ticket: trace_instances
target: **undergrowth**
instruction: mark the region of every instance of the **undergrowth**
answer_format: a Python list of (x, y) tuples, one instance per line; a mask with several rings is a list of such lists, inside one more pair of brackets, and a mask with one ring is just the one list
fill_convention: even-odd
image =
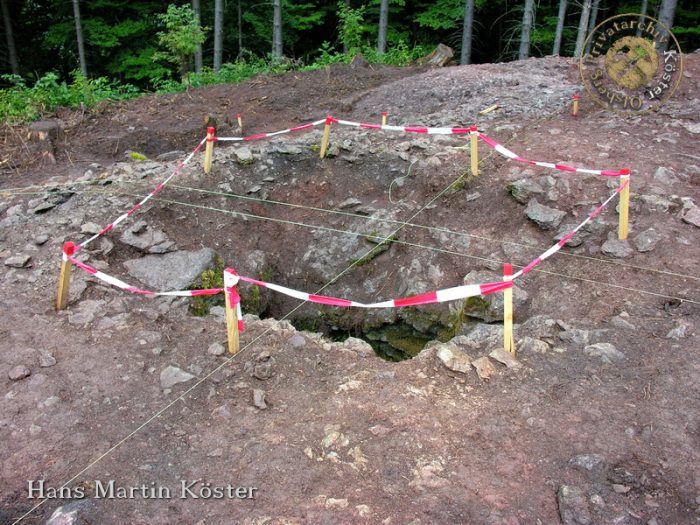
[[(33, 121), (52, 114), (58, 107), (91, 109), (101, 102), (111, 102), (130, 99), (149, 93), (133, 85), (123, 83), (103, 77), (93, 79), (82, 76), (78, 71), (74, 71), (69, 82), (61, 80), (55, 72), (46, 73), (32, 85), (19, 75), (0, 75), (0, 99), (0, 123), (14, 125)], [(152, 79), (152, 85), (157, 94), (175, 93), (212, 84), (239, 83), (257, 75), (295, 71), (307, 71), (325, 68), (333, 64), (350, 63), (358, 52), (370, 63), (400, 66), (407, 66), (426, 54), (426, 50), (419, 46), (410, 49), (404, 42), (400, 41), (380, 56), (370, 45), (361, 46), (347, 53), (338, 52), (327, 42), (323, 44), (314, 60), (308, 64), (269, 55), (264, 58), (251, 56), (233, 63), (223, 64), (218, 73), (207, 67), (200, 73), (190, 73), (183, 81), (166, 78)]]

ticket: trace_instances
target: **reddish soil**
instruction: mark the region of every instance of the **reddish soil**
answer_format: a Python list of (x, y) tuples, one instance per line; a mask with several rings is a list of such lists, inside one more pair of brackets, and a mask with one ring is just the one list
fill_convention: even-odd
[[(382, 360), (360, 345), (333, 343), (312, 332), (298, 332), (286, 321), (248, 319), (238, 356), (212, 356), (206, 349), (226, 338), (221, 317), (191, 315), (188, 301), (131, 296), (74, 273), (87, 287), (65, 312), (53, 311), (61, 242), (82, 239), (84, 223), (107, 224), (156, 183), (147, 171), (166, 169), (159, 163), (117, 165), (129, 149), (154, 157), (175, 149), (189, 151), (202, 137), (205, 114), (218, 119), (220, 135), (235, 134), (234, 114), (243, 113), (246, 134), (285, 128), (332, 114), (370, 122), (403, 96), (407, 118), (418, 123), (426, 101), (425, 82), (457, 82), (460, 74), (481, 78), (556, 68), (576, 85), (576, 64), (560, 59), (434, 71), (377, 67), (296, 73), (254, 79), (237, 86), (214, 86), (181, 94), (128, 101), (90, 114), (64, 114), (66, 141), (60, 145), (57, 164), (39, 164), (25, 154), (22, 129), (7, 131), (3, 157), (12, 167), (0, 175), (0, 256), (32, 255), (25, 268), (1, 266), (0, 437), (0, 523), (11, 523), (30, 511), (21, 523), (44, 523), (60, 505), (73, 505), (85, 523), (303, 524), (307, 523), (466, 524), (691, 524), (700, 519), (698, 326), (700, 295), (694, 269), (700, 257), (700, 228), (683, 220), (690, 200), (700, 205), (698, 139), (700, 54), (687, 56), (685, 76), (678, 91), (659, 113), (625, 116), (603, 111), (584, 97), (579, 118), (568, 116), (568, 102), (534, 116), (518, 109), (477, 118), (488, 134), (527, 158), (592, 167), (630, 167), (633, 173), (631, 239), (652, 227), (661, 235), (655, 249), (618, 259), (600, 254), (600, 246), (617, 227), (614, 205), (603, 213), (596, 228), (579, 248), (566, 248), (518, 283), (529, 298), (515, 313), (518, 324), (538, 315), (561, 322), (544, 335), (519, 332), (552, 343), (548, 352), (520, 349), (518, 370), (499, 365), (489, 380), (449, 370), (427, 349), (415, 359), (395, 363)], [(266, 152), (275, 180), (266, 187), (267, 199), (333, 210), (348, 197), (407, 221), (442, 191), (448, 190), (410, 222), (471, 234), (469, 247), (456, 250), (431, 229), (403, 227), (389, 250), (343, 276), (323, 293), (367, 301), (402, 296), (407, 289), (399, 270), (418, 260), (442, 269), (432, 289), (456, 286), (470, 270), (498, 269), (503, 261), (523, 266), (552, 244), (553, 231), (545, 232), (528, 220), (503, 185), (524, 176), (549, 175), (572, 181), (555, 202), (574, 223), (614, 190), (600, 178), (533, 170), (495, 155), (484, 156), (478, 179), (459, 180), (469, 162), (462, 138), (437, 139), (424, 149), (411, 142), (406, 161), (394, 155), (410, 137), (369, 135), (370, 152), (349, 162), (345, 153), (321, 161), (302, 136), (288, 139), (303, 150), (298, 156)], [(213, 248), (227, 262), (247, 271), (243, 253), (262, 250), (274, 281), (312, 293), (327, 281), (298, 265), (315, 241), (313, 229), (225, 214), (187, 204), (334, 228), (339, 243), (344, 229), (368, 233), (366, 220), (194, 192), (181, 187), (246, 194), (252, 185), (264, 183), (259, 163), (239, 167), (230, 148), (218, 147), (212, 176), (202, 177), (200, 157), (138, 216), (186, 249)], [(115, 247), (110, 253), (89, 252), (89, 263), (127, 280), (122, 263), (138, 254), (118, 242), (119, 231), (108, 234)], [(96, 482), (121, 487), (168, 487), (172, 498), (95, 499)], [(180, 498), (182, 480), (193, 485), (256, 487), (252, 498)], [(585, 344), (562, 335), (566, 326), (588, 331), (592, 341), (612, 344), (625, 357), (607, 362), (584, 351)], [(73, 188), (74, 196), (42, 215), (29, 212), (47, 188), (15, 189), (50, 182), (49, 186)], [(85, 498), (28, 499), (28, 479), (84, 490)], [(515, 84), (507, 82), (475, 97), (482, 108), (514, 96)], [(169, 364), (193, 374), (196, 378), (163, 390), (159, 376)], [(264, 313), (284, 319), (299, 301), (275, 297)], [(447, 112), (462, 99), (457, 91), (430, 110)], [(112, 181), (109, 185), (78, 184), (92, 163), (92, 176)], [(356, 129), (333, 129), (333, 141), (356, 140)], [(597, 458), (588, 470), (570, 462), (580, 454)], [(13, 381), (7, 376), (18, 365), (26, 366), (32, 375)], [(253, 391), (264, 390), (268, 408), (254, 407)], [(50, 351), (57, 363), (40, 367), (39, 350)], [(560, 496), (564, 486), (578, 487), (580, 499)], [(416, 165), (404, 185), (395, 185), (415, 159)], [(302, 310), (310, 320), (320, 311), (308, 304)], [(445, 249), (432, 255), (411, 244)], [(485, 343), (478, 353), (488, 355), (495, 345)], [(363, 287), (381, 276), (381, 286)], [(116, 177), (126, 169), (128, 185)], [(449, 312), (446, 305), (428, 311)]]

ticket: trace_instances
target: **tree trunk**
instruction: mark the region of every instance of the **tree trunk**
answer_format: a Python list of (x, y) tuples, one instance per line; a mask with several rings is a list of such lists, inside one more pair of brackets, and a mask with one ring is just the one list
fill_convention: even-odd
[(241, 1), (239, 0), (237, 2), (237, 11), (238, 33), (238, 53), (237, 58), (239, 61), (242, 57), (242, 20)]
[(282, 57), (283, 52), (282, 39), (282, 23), (281, 0), (273, 0), (273, 31), (272, 52), (273, 56)]
[(583, 45), (585, 41), (586, 31), (588, 27), (588, 23), (591, 7), (591, 0), (584, 0), (579, 24), (577, 37), (575, 50), (574, 55), (576, 58), (580, 58), (582, 54), (583, 50)]
[(73, 0), (73, 8), (77, 39), (80, 67), (81, 73), (83, 77), (87, 78), (87, 68), (86, 64), (82, 30), (81, 25), (81, 20), (79, 6), (79, 0)]
[(670, 30), (673, 26), (674, 17), (677, 4), (677, 0), (662, 0), (659, 13), (658, 20), (663, 24)]
[[(648, 0), (642, 0), (642, 2), (640, 10), (640, 14), (644, 16), (639, 16), (638, 27), (638, 28), (641, 27), (645, 20), (645, 16), (647, 15), (648, 9)], [(641, 29), (638, 29), (636, 33), (637, 37), (641, 36)]]
[(4, 20), (6, 39), (8, 50), (8, 57), (12, 73), (18, 76), (19, 72), (18, 61), (10, 16), (7, 4), (7, 0), (0, 0), (0, 4), (2, 11), (2, 15)]
[[(670, 32), (672, 28), (677, 4), (677, 0), (662, 0), (659, 13), (658, 19), (660, 23), (666, 26)], [(658, 49), (661, 53), (667, 50), (669, 43), (668, 41), (660, 44)]]
[(222, 63), (223, 43), (223, 0), (215, 0), (214, 5), (214, 47), (213, 68), (215, 73), (219, 72)]
[(465, 13), (463, 23), (462, 46), (460, 58), (460, 64), (462, 65), (471, 64), (472, 37), (473, 29), (474, 0), (465, 0)]
[[(591, 13), (590, 14), (587, 32), (586, 36), (590, 35), (595, 27), (599, 9), (600, 0), (593, 0)], [(589, 53), (593, 42), (591, 38), (586, 45), (585, 53)]]
[[(198, 44), (194, 55), (195, 71), (197, 73), (201, 73), (203, 65), (202, 45)], [(195, 13), (197, 23), (201, 26), (200, 0), (192, 0), (192, 8)]]
[(560, 55), (562, 37), (567, 5), (567, 0), (560, 0), (559, 6), (558, 17), (553, 48), (552, 55)]
[(378, 36), (377, 53), (382, 56), (386, 50), (386, 46), (387, 28), (388, 22), (389, 0), (381, 0), (380, 7), (379, 27), (378, 32)]
[(534, 0), (526, 0), (523, 17), (520, 47), (518, 58), (520, 60), (528, 58), (530, 46), (530, 36), (534, 18)]

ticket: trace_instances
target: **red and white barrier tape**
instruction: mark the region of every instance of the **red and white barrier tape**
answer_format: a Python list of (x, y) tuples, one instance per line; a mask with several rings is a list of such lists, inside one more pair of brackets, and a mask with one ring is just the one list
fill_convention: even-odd
[(479, 138), (501, 155), (512, 160), (528, 164), (562, 171), (583, 173), (613, 177), (620, 177), (625, 175), (629, 175), (629, 169), (613, 170), (597, 170), (574, 167), (563, 164), (556, 164), (526, 159), (508, 149), (483, 133), (478, 132)]
[(339, 119), (332, 117), (328, 117), (331, 121), (342, 125), (367, 129), (372, 129), (410, 133), (446, 135), (459, 134), (467, 134), (478, 130), (475, 126), (469, 127), (433, 127), (411, 126), (399, 126), (363, 123)]
[(145, 197), (138, 203), (125, 213), (120, 216), (97, 233), (74, 247), (77, 252), (96, 239), (104, 235), (113, 229), (120, 223), (125, 220), (142, 207), (149, 200), (163, 189), (171, 179), (175, 177), (203, 146), (206, 141), (205, 137), (194, 149), (175, 169), (172, 174), (159, 184)]
[(240, 303), (241, 299), (236, 289), (236, 286), (239, 281), (239, 277), (236, 271), (230, 268), (226, 268), (224, 271), (224, 290), (227, 295), (228, 293), (229, 303), (236, 306), (236, 310), (237, 322), (239, 331), (243, 331), (244, 327), (243, 324), (243, 317)]
[(515, 279), (529, 272), (543, 261), (551, 256), (565, 246), (568, 241), (582, 228), (593, 219), (621, 192), (629, 185), (629, 175), (624, 175), (620, 178), (624, 181), (604, 202), (592, 211), (582, 222), (555, 244), (513, 275), (511, 279)]
[(464, 285), (435, 291), (423, 294), (374, 303), (364, 303), (343, 299), (306, 293), (279, 285), (239, 275), (233, 269), (226, 269), (224, 275), (224, 289), (219, 288), (209, 289), (158, 292), (146, 290), (133, 286), (119, 279), (104, 273), (73, 257), (74, 252), (72, 243), (65, 243), (63, 254), (63, 260), (68, 261), (94, 277), (106, 283), (134, 294), (153, 296), (183, 296), (187, 297), (207, 295), (214, 295), (224, 292), (233, 293), (231, 304), (237, 304), (238, 315), (241, 320), (240, 307), (240, 299), (235, 291), (235, 287), (240, 280), (281, 293), (294, 298), (319, 304), (342, 307), (375, 308), (388, 308), (412, 306), (445, 302), (481, 295), (492, 294), (513, 286), (509, 281), (482, 284)]
[(257, 140), (313, 128), (322, 124), (329, 124), (336, 123), (347, 126), (356, 127), (364, 129), (376, 129), (380, 130), (427, 134), (464, 134), (476, 131), (476, 127), (469, 127), (465, 128), (459, 127), (450, 128), (442, 127), (436, 128), (426, 127), (396, 126), (355, 122), (351, 121), (338, 119), (329, 115), (324, 119), (315, 121), (295, 127), (273, 132), (262, 133), (245, 137), (214, 137), (214, 141), (246, 141)]
[(323, 119), (316, 121), (290, 128), (273, 132), (269, 132), (243, 137), (214, 137), (214, 141), (246, 141), (259, 140), (284, 134), (306, 130), (322, 124), (325, 124), (327, 119)]
[(481, 295), (496, 293), (512, 286), (511, 282), (500, 282), (459, 286), (430, 292), (423, 294), (373, 303), (365, 303), (325, 296), (309, 294), (275, 284), (246, 277), (239, 276), (240, 280), (281, 293), (288, 296), (301, 300), (319, 304), (342, 307), (373, 308), (388, 308), (413, 306), (446, 302)]
[(374, 124), (339, 119), (328, 115), (326, 118), (295, 127), (274, 132), (262, 133), (245, 137), (215, 137), (211, 140), (220, 141), (246, 141), (257, 140), (308, 129), (324, 124), (329, 125), (333, 123), (346, 126), (364, 129), (372, 129), (395, 132), (442, 135), (454, 135), (476, 133), (481, 140), (501, 155), (509, 159), (528, 164), (562, 171), (584, 173), (612, 177), (617, 177), (629, 174), (629, 170), (624, 169), (618, 170), (598, 170), (575, 167), (564, 164), (529, 160), (508, 149), (487, 135), (479, 131), (476, 126), (462, 127), (435, 127), (413, 126), (402, 126)]

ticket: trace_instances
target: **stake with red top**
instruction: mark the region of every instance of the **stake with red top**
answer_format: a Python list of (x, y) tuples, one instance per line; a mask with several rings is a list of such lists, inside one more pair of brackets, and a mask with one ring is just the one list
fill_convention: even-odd
[(62, 257), (58, 286), (56, 308), (58, 310), (62, 310), (66, 308), (68, 303), (69, 295), (70, 280), (72, 265), (68, 258), (69, 257), (74, 255), (75, 251), (75, 245), (71, 242), (65, 242), (63, 246)]
[(572, 111), (571, 115), (575, 117), (578, 115), (579, 104), (580, 96), (579, 94), (574, 94), (572, 98), (573, 104)]
[(214, 127), (208, 127), (207, 132), (205, 153), (204, 164), (204, 170), (206, 174), (210, 173), (212, 167), (213, 157), (213, 153), (214, 141), (216, 140), (215, 135), (216, 132)]

